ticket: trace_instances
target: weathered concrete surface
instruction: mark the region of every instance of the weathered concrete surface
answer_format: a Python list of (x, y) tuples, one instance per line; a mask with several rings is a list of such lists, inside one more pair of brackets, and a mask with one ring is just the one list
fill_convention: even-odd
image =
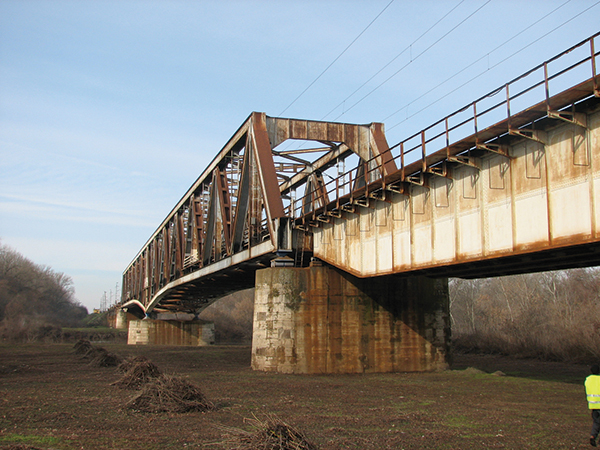
[(128, 327), (128, 321), (127, 312), (120, 310), (122, 309), (117, 309), (114, 314), (114, 323), (113, 328), (118, 329), (127, 329)]
[(190, 346), (206, 346), (214, 343), (214, 323), (197, 320), (191, 321), (159, 320), (155, 320), (145, 319), (143, 320), (133, 320), (129, 321), (128, 339), (128, 344), (133, 345), (167, 345)]
[(507, 148), (508, 157), (490, 152), (472, 159), (475, 167), (453, 164), (446, 177), (430, 175), (423, 186), (412, 185), (406, 194), (387, 193), (386, 201), (371, 201), (369, 207), (356, 207), (355, 213), (336, 218), (318, 228), (314, 228), (314, 255), (324, 261), (360, 277), (365, 277), (435, 268), (598, 242), (600, 238), (600, 111), (596, 110), (583, 115), (582, 121), (587, 127), (555, 120), (543, 130), (536, 130), (535, 139), (519, 139)]
[(359, 279), (330, 267), (312, 267), (308, 268), (270, 268), (256, 271), (256, 279), (252, 363), (254, 370), (273, 371), (284, 373), (348, 373), (440, 370), (447, 367), (450, 333), (447, 279), (431, 279), (423, 277), (404, 278), (389, 276), (366, 280)]

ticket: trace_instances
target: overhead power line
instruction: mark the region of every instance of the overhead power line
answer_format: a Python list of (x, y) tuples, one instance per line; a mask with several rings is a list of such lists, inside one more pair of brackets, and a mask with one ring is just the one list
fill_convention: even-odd
[(345, 111), (333, 120), (336, 121), (347, 112), (352, 109), (397, 75), (403, 70), (432, 48), (474, 15), (492, 1), (489, 0), (456, 25), (450, 30), (411, 60), (406, 64), (369, 92)]
[[(382, 122), (384, 122), (406, 108), (442, 86), (460, 74), (464, 72), (496, 51), (525, 32), (551, 15), (567, 4), (572, 0), (568, 0), (556, 8), (522, 30), (498, 46), (470, 64), (464, 67), (453, 75), (413, 100), (409, 103), (394, 112), (383, 119)], [(489, 71), (492, 68), (488, 68)]]
[(371, 26), (387, 9), (395, 0), (391, 0), (375, 18), (366, 26), (346, 48), (324, 69), (303, 91), (278, 115), (281, 116), (301, 97), (332, 67), (337, 61)]
[(461, 0), (461, 1), (436, 22), (392, 59), (367, 80), (362, 84), (329, 112), (323, 116), (321, 120), (323, 120), (341, 106), (349, 99), (372, 80), (402, 55), (412, 48), (416, 43), (433, 29), (456, 9), (466, 0)]
[(486, 70), (473, 77), (464, 83), (413, 114), (389, 128), (387, 129), (389, 130), (393, 129), (407, 120), (413, 117), (427, 109), (470, 83), (484, 74), (488, 71), (500, 65), (546, 37), (595, 7), (600, 4), (600, 0), (591, 6), (572, 17), (523, 47), (492, 66)]

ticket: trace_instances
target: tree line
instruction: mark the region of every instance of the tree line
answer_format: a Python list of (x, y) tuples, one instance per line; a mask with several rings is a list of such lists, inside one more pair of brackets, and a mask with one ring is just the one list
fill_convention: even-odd
[(5, 339), (27, 339), (32, 340), (45, 337), (44, 335), (55, 331), (57, 327), (72, 327), (80, 325), (82, 320), (88, 315), (88, 310), (75, 299), (73, 281), (68, 275), (54, 271), (50, 267), (36, 264), (16, 251), (0, 242), (0, 336)]
[(471, 351), (491, 352), (550, 360), (583, 362), (600, 358), (600, 268), (585, 268), (473, 280), (451, 279), (449, 283), (453, 340), (457, 349)]

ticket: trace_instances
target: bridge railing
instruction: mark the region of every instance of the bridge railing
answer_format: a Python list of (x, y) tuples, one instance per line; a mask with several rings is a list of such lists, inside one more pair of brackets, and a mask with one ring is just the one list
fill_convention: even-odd
[[(499, 137), (511, 135), (533, 137), (534, 121), (547, 117), (577, 122), (576, 112), (565, 108), (590, 96), (600, 97), (600, 84), (598, 70), (600, 63), (599, 33), (595, 34), (436, 122), (390, 147), (385, 153), (389, 153), (397, 168), (396, 173), (386, 173), (383, 155), (377, 155), (342, 173), (317, 188), (306, 188), (304, 194), (292, 200), (291, 214), (299, 226), (316, 225), (338, 215), (341, 210), (351, 210), (354, 205), (366, 204), (369, 198), (381, 196), (385, 190), (408, 193), (407, 186), (412, 184), (424, 186), (426, 174), (447, 176), (447, 163), (472, 164), (471, 153), (476, 150), (494, 152), (507, 156), (506, 149)], [(580, 89), (569, 89), (576, 86)]]

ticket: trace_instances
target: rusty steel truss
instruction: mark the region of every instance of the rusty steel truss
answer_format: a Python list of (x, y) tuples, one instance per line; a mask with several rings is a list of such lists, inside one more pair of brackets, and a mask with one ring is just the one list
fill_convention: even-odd
[[(378, 201), (387, 201), (391, 192), (409, 195), (411, 184), (428, 188), (428, 178), (436, 176), (449, 177), (451, 165), (478, 166), (478, 154), (492, 152), (507, 156), (506, 145), (511, 139), (521, 138), (544, 141), (544, 132), (535, 126), (541, 120), (561, 120), (577, 124), (580, 120), (577, 104), (587, 99), (600, 97), (600, 78), (595, 71), (599, 53), (595, 49), (598, 33), (425, 129), (390, 147), (385, 137), (383, 123), (363, 125), (270, 117), (263, 113), (252, 113), (177, 204), (125, 270), (123, 278), (123, 302), (138, 312), (183, 311), (197, 312), (215, 299), (229, 292), (253, 286), (255, 270), (277, 260), (284, 264), (304, 266), (312, 251), (311, 229), (352, 212), (359, 206), (369, 206)], [(542, 98), (536, 104), (529, 98)]]
[[(370, 168), (376, 165), (374, 157), (387, 153), (388, 147), (381, 124), (361, 125), (275, 118), (256, 112), (251, 114), (158, 228), (124, 273), (124, 301), (136, 300), (146, 311), (179, 310), (196, 311), (215, 298), (227, 292), (252, 286), (255, 268), (265, 267), (273, 258), (292, 255), (293, 248), (305, 249), (295, 262), (303, 265), (310, 253), (310, 237), (293, 233), (293, 211), (300, 195), (302, 214), (307, 215), (326, 205), (323, 173), (353, 153), (362, 161), (371, 161)], [(364, 174), (356, 179), (356, 187), (365, 185)], [(281, 148), (287, 140), (294, 144), (292, 149)], [(392, 173), (392, 167), (383, 166)]]

